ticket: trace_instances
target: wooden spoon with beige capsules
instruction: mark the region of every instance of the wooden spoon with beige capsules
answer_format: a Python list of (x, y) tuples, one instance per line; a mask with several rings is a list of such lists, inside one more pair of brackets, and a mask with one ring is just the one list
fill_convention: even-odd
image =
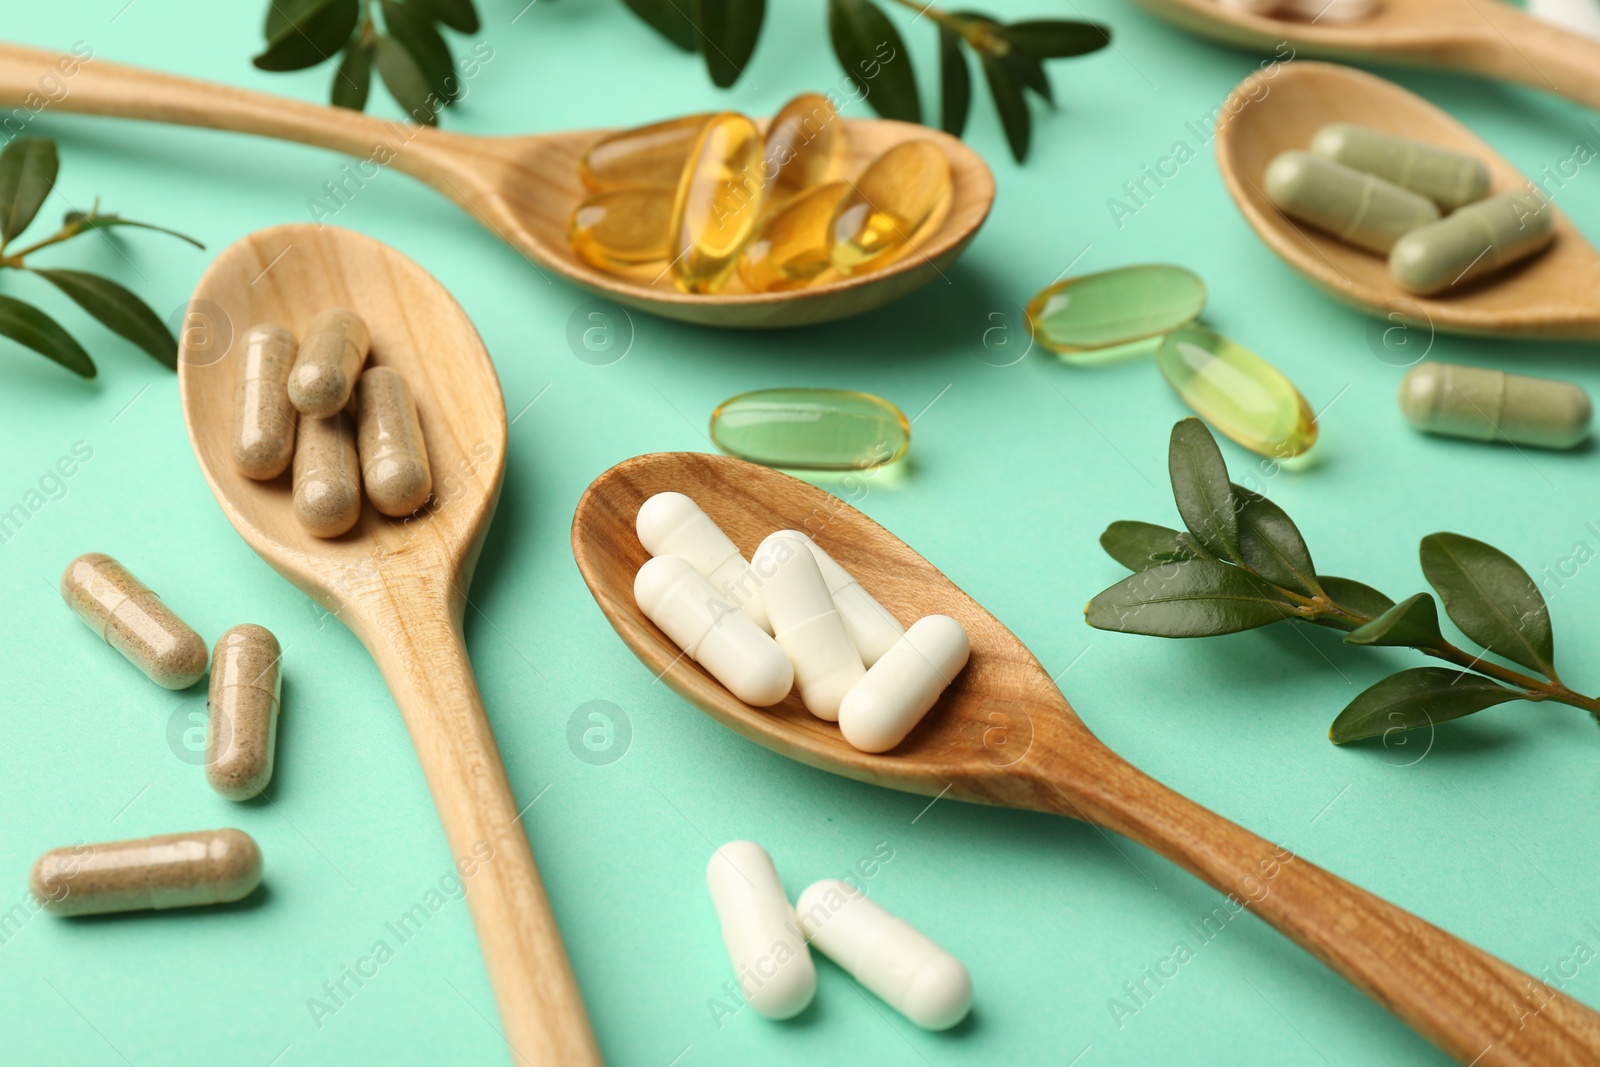
[[(599, 1065), (601, 1059), (522, 825), (523, 811), (511, 792), (465, 649), (462, 626), (468, 586), (502, 486), (508, 434), (505, 407), (493, 365), (471, 322), (445, 289), (416, 263), (373, 239), (338, 228), (291, 224), (258, 231), (229, 246), (212, 263), (194, 291), (180, 335), (179, 386), (185, 421), (201, 470), (228, 519), (258, 556), (343, 622), (372, 653), (409, 731), (463, 881), (514, 1064), (553, 1067)], [(300, 337), (315, 316), (332, 306), (351, 308), (366, 320), (372, 337), (369, 363), (401, 372), (415, 396), (433, 473), (433, 499), (405, 521), (383, 517), (366, 503), (354, 529), (332, 540), (312, 536), (296, 520), (288, 474), (269, 482), (252, 481), (236, 471), (232, 458), (234, 399), (245, 331), (257, 323), (279, 323)]]
[[(1156, 782), (1114, 754), (1086, 728), (1040, 664), (1010, 631), (908, 546), (840, 499), (787, 475), (732, 458), (693, 453), (660, 453), (625, 460), (598, 477), (580, 498), (571, 536), (576, 563), (603, 613), (646, 667), (702, 712), (761, 745), (822, 770), (906, 792), (1063, 814), (1117, 831), (1173, 860), (1220, 891), (1230, 894), (1458, 1060), (1484, 1067), (1600, 1064), (1600, 1015), (1502, 961), (1233, 824)], [(949, 615), (963, 624), (971, 641), (971, 661), (929, 715), (896, 750), (879, 756), (856, 751), (843, 740), (836, 726), (811, 716), (794, 693), (771, 709), (741, 703), (680, 650), (637, 609), (632, 593), (634, 576), (648, 556), (635, 535), (635, 516), (644, 500), (663, 490), (688, 494), (749, 557), (766, 534), (785, 528), (804, 530), (904, 624), (934, 612)]]
[[(621, 277), (598, 270), (572, 255), (564, 235), (574, 206), (587, 194), (578, 177), (579, 158), (607, 129), (512, 137), (473, 136), (380, 120), (349, 109), (321, 106), (93, 59), (89, 60), (0, 43), (0, 109), (37, 108), (44, 85), (65, 87), (49, 95), (49, 109), (215, 128), (304, 143), (358, 157), (360, 165), (327, 175), (346, 200), (390, 166), (442, 192), (541, 271), (629, 307), (703, 326), (761, 328), (811, 325), (861, 313), (892, 301), (942, 276), (971, 240), (991, 208), (996, 187), (985, 161), (958, 139), (928, 127), (887, 120), (844, 120), (846, 148), (840, 172), (853, 176), (889, 147), (913, 139), (931, 140), (945, 152), (951, 168), (953, 190), (944, 220), (930, 233), (915, 237), (915, 250), (877, 272), (778, 293), (739, 292), (737, 281), (717, 294), (691, 295), (676, 290), (667, 276)], [(325, 197), (321, 187), (306, 189), (306, 196)]]
[(1456, 333), (1600, 341), (1600, 255), (1558, 210), (1555, 215), (1555, 241), (1547, 250), (1521, 263), (1428, 298), (1410, 293), (1393, 282), (1385, 258), (1352, 246), (1283, 214), (1267, 200), (1263, 175), (1270, 161), (1282, 151), (1308, 148), (1315, 133), (1330, 122), (1349, 122), (1452, 149), (1482, 160), (1492, 173), (1492, 195), (1529, 187), (1518, 170), (1454, 118), (1419, 97), (1373, 74), (1334, 64), (1298, 61), (1247, 77), (1228, 98), (1216, 139), (1217, 161), (1225, 185), (1251, 226), (1268, 246), (1317, 287), (1368, 314), (1399, 324)]

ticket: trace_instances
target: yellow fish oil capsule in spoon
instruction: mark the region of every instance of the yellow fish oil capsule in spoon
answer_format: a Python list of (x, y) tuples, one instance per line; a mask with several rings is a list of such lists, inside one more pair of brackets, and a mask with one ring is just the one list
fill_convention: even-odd
[(855, 182), (853, 192), (839, 203), (832, 225), (832, 260), (836, 267), (847, 273), (862, 273), (884, 266), (910, 248), (917, 232), (948, 207), (952, 186), (950, 168), (943, 151), (930, 140), (912, 140), (893, 147), (873, 161)]
[(37, 860), (30, 875), (30, 890), (45, 910), (62, 917), (207, 905), (237, 901), (247, 896), (260, 884), (263, 868), (261, 851), (251, 836), (234, 828), (209, 831), (160, 835), (140, 839), (70, 846), (48, 851)]
[(326, 538), (336, 537), (348, 531), (359, 518), (361, 501), (359, 465), (354, 433), (349, 416), (342, 412), (330, 418), (301, 418), (293, 465), (294, 475), (293, 505), (296, 516), (304, 527), (315, 536)]
[(235, 427), (233, 439), (233, 456), (236, 468), (247, 477), (258, 480), (268, 480), (278, 477), (289, 465), (294, 450), (296, 414), (287, 394), (287, 381), (296, 356), (295, 336), (282, 326), (265, 322), (251, 328), (243, 339), (243, 360), (235, 393)]
[(322, 313), (313, 320), (302, 341), (288, 384), (288, 396), (301, 414), (313, 417), (331, 417), (346, 405), (370, 349), (370, 333), (363, 319), (356, 312), (343, 308), (333, 308)]
[(586, 151), (579, 163), (579, 176), (586, 188), (595, 192), (623, 187), (651, 186), (672, 189), (676, 187), (686, 160), (710, 114), (700, 113), (618, 132), (603, 138)]
[(793, 289), (809, 284), (832, 267), (828, 238), (836, 206), (850, 188), (845, 182), (830, 182), (804, 191), (766, 220), (757, 234), (744, 248), (739, 265), (740, 276), (750, 289), (759, 292)]
[(388, 367), (376, 367), (367, 371), (360, 379), (358, 447), (366, 496), (385, 516), (400, 517), (413, 514), (427, 502), (432, 488), (431, 471), (414, 398), (403, 376)]
[(669, 259), (670, 224), (675, 192), (674, 188), (638, 186), (613, 189), (595, 193), (581, 202), (570, 219), (567, 234), (569, 246), (580, 259), (604, 271)]
[(672, 216), (670, 253), (675, 284), (686, 293), (716, 292), (736, 266), (740, 252), (754, 230), (761, 215), (766, 189), (762, 137), (748, 117), (727, 111), (710, 118), (702, 130), (677, 186)]
[(788, 101), (780, 110), (769, 125), (766, 136), (766, 173), (772, 201), (781, 202), (827, 180), (843, 154), (845, 146), (845, 134), (837, 112), (827, 97), (817, 93), (803, 93)]

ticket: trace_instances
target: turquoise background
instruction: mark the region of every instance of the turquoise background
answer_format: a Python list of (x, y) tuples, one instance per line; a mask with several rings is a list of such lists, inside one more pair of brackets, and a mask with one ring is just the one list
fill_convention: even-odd
[[(1393, 396), (1404, 359), (1372, 343), (1374, 324), (1312, 291), (1256, 241), (1187, 124), (1210, 111), (1261, 58), (1196, 41), (1121, 3), (1013, 0), (1000, 13), (1094, 17), (1115, 27), (1116, 50), (1051, 66), (1062, 108), (1038, 111), (1034, 158), (1013, 166), (987, 99), (976, 103), (968, 139), (994, 166), (1000, 192), (990, 221), (946, 280), (855, 321), (778, 334), (705, 331), (636, 314), (627, 357), (604, 367), (576, 357), (565, 332), (587, 295), (546, 279), (432, 191), (385, 172), (336, 218), (415, 257), (459, 297), (493, 353), (513, 415), (507, 485), (474, 585), (467, 637), (493, 724), (526, 822), (602, 1046), (613, 1065), (733, 1063), (1434, 1064), (1443, 1056), (1254, 918), (1233, 922), (1120, 1027), (1107, 1006), (1221, 900), (1154, 854), (1074, 822), (878, 791), (785, 761), (715, 725), (659, 686), (613, 634), (576, 573), (567, 542), (575, 500), (608, 465), (646, 451), (706, 448), (705, 419), (720, 399), (760, 386), (837, 386), (881, 393), (918, 418), (906, 476), (875, 479), (861, 507), (928, 557), (1017, 632), (1053, 673), (1090, 727), (1136, 764), (1202, 803), (1533, 972), (1600, 948), (1596, 831), (1600, 730), (1573, 709), (1512, 703), (1395, 747), (1332, 748), (1326, 725), (1359, 689), (1420, 658), (1400, 650), (1356, 651), (1309, 627), (1179, 644), (1088, 630), (1079, 607), (1122, 574), (1094, 539), (1115, 518), (1176, 523), (1163, 465), (1169, 425), (1186, 413), (1148, 361), (1074, 369), (1037, 350), (1005, 367), (983, 338), (1057, 275), (1160, 259), (1192, 266), (1211, 284), (1210, 324), (1278, 363), (1326, 416), (1314, 467), (1250, 475), (1255, 457), (1224, 443), (1236, 479), (1270, 494), (1301, 523), (1321, 570), (1364, 579), (1399, 597), (1422, 588), (1416, 541), (1445, 528), (1499, 544), (1546, 583), (1568, 682), (1599, 691), (1600, 566), (1562, 562), (1600, 545), (1594, 449), (1559, 455), (1422, 437), (1401, 423)], [(352, 636), (252, 556), (213, 503), (184, 437), (175, 378), (30, 278), (4, 273), (0, 291), (38, 300), (83, 338), (102, 368), (92, 384), (0, 342), (0, 511), (23, 501), (77, 441), (93, 453), (1, 548), (0, 912), (24, 901), (27, 867), (46, 847), (229, 824), (255, 834), (267, 856), (266, 890), (239, 907), (69, 922), (31, 913), (0, 942), (4, 1061), (34, 1064), (505, 1063), (505, 1053), (465, 903), (451, 900), (404, 946), (384, 930), (447, 873), (449, 855), (405, 733), (372, 663)], [(728, 93), (609, 0), (479, 0), (492, 57), (446, 125), (485, 134), (632, 124), (716, 106), (769, 114), (795, 91), (837, 85), (820, 2), (776, 4), (747, 76)], [(948, 1035), (922, 1034), (823, 963), (815, 1006), (790, 1025), (710, 1011), (730, 974), (702, 879), (712, 846), (740, 836), (766, 845), (793, 893), (889, 846), (871, 892), (965, 960), (978, 989), (972, 1020)], [(60, 139), (63, 174), (44, 219), (89, 202), (196, 234), (208, 253), (153, 234), (77, 241), (39, 261), (109, 271), (164, 313), (179, 310), (212, 254), (259, 226), (309, 219), (307, 202), (341, 162), (325, 152), (223, 134), (46, 113), (28, 131)], [(268, 625), (288, 649), (278, 773), (267, 800), (234, 806), (206, 788), (188, 730), (205, 694), (159, 691), (88, 634), (54, 591), (63, 564), (90, 549), (117, 555), (208, 638), (242, 620)], [(320, 102), (330, 70), (275, 77), (252, 69), (262, 4), (95, 0), (9, 5), (6, 36), (53, 49), (86, 40), (98, 56)], [(1600, 140), (1592, 113), (1541, 94), (1450, 75), (1385, 71), (1456, 115), (1530, 174)], [(1433, 356), (1600, 384), (1588, 346), (1437, 338)], [(586, 763), (568, 746), (568, 720), (595, 699), (624, 709), (632, 739), (615, 763)], [(1181, 139), (1198, 155), (1118, 228), (1106, 202)], [(383, 937), (395, 955), (318, 1027), (307, 1003)], [(1600, 234), (1594, 166), (1555, 194), (1580, 227)], [(931, 95), (933, 33), (897, 11)], [(1600, 966), (1587, 963), (1565, 989), (1600, 1005)]]

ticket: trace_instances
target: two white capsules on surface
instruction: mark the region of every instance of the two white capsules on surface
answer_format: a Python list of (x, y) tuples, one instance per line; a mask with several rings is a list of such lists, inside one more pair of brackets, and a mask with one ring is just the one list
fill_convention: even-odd
[(818, 980), (807, 944), (815, 946), (863, 985), (919, 1027), (937, 1031), (955, 1026), (970, 1012), (973, 985), (966, 969), (955, 957), (905, 921), (888, 912), (854, 886), (836, 879), (820, 880), (801, 893), (797, 907), (790, 904), (770, 855), (750, 841), (733, 841), (716, 850), (707, 868), (707, 881), (738, 986), (746, 1001), (762, 1016), (776, 1020), (792, 1018), (811, 1004)]
[(924, 617), (908, 630), (806, 534), (788, 529), (767, 536), (749, 562), (711, 518), (684, 494), (669, 492), (652, 495), (641, 507), (635, 522), (639, 539), (652, 556), (637, 573), (634, 589), (636, 604), (676, 644), (742, 701), (762, 708), (780, 702), (796, 684), (805, 707), (822, 720), (838, 722), (846, 741), (865, 752), (884, 752), (896, 747), (925, 715), (967, 662), (970, 647), (963, 627), (942, 614)]

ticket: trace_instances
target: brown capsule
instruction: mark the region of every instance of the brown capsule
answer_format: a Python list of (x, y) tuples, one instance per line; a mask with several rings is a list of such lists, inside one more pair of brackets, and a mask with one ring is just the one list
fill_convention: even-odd
[(341, 307), (322, 312), (313, 320), (302, 341), (287, 386), (289, 398), (301, 414), (314, 417), (328, 417), (345, 408), (370, 348), (370, 333), (363, 319), (353, 311)]
[(153, 593), (113, 558), (100, 553), (88, 553), (73, 560), (64, 570), (59, 588), (66, 603), (90, 628), (158, 685), (175, 690), (189, 688), (205, 673), (208, 652), (202, 639)]
[(29, 889), (45, 910), (63, 917), (149, 909), (163, 909), (232, 902), (247, 896), (260, 882), (264, 864), (259, 847), (249, 835), (236, 829), (221, 829), (94, 844), (81, 844), (47, 851), (33, 864)]
[(348, 531), (359, 519), (361, 499), (360, 474), (354, 433), (349, 415), (341, 412), (330, 418), (301, 418), (294, 461), (294, 510), (300, 522), (315, 536), (327, 538), (336, 537)]
[(247, 477), (258, 480), (271, 480), (288, 468), (294, 451), (296, 412), (287, 394), (287, 381), (296, 357), (296, 342), (291, 332), (277, 324), (265, 323), (251, 328), (244, 337), (241, 370), (235, 393), (235, 428), (232, 450), (236, 468)]
[(414, 398), (403, 376), (389, 368), (377, 367), (366, 372), (360, 380), (358, 447), (366, 496), (378, 511), (395, 518), (410, 515), (427, 503), (432, 487), (431, 472)]
[(803, 93), (788, 101), (775, 116), (768, 128), (766, 139), (767, 176), (771, 201), (779, 202), (827, 180), (845, 149), (845, 134), (836, 110), (827, 97), (817, 93)]
[(232, 627), (218, 639), (213, 655), (209, 694), (209, 724), (207, 733), (206, 780), (218, 794), (232, 800), (246, 800), (264, 791), (273, 773), (281, 688), (281, 647), (272, 633), (259, 625), (245, 624)]

